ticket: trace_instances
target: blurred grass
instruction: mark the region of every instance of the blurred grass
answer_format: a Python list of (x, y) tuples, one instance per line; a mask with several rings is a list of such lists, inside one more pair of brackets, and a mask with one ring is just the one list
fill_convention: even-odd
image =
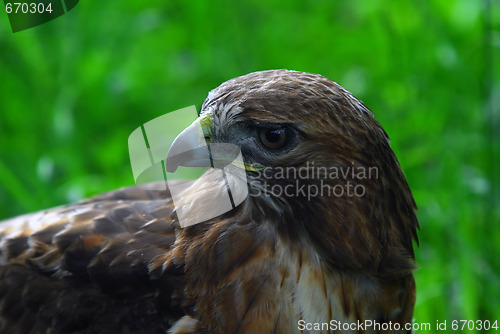
[(199, 108), (208, 91), (227, 79), (257, 70), (284, 68), (320, 73), (340, 83), (368, 105), (388, 132), (418, 203), (421, 228), (417, 258), (420, 268), (416, 273), (418, 293), (415, 320), (428, 323), (456, 319), (500, 319), (500, 226), (499, 179), (500, 131), (499, 119), (500, 71), (498, 64), (500, 41), (500, 6), (498, 2), (463, 0), (404, 1), (360, 0), (345, 2), (319, 1), (248, 1), (244, 3), (163, 1), (153, 0), (144, 3), (128, 0), (97, 2), (82, 1), (69, 14), (41, 26), (12, 35), (6, 13), (0, 15), (0, 219), (69, 202), (101, 192), (133, 183), (127, 148), (127, 136), (138, 126), (164, 113), (194, 104)]

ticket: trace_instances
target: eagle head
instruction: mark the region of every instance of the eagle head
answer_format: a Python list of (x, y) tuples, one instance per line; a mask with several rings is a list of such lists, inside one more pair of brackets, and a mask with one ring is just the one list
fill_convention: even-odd
[[(412, 240), (417, 240), (416, 231), (418, 224), (414, 211), (416, 206), (407, 182), (396, 157), (391, 148), (388, 136), (369, 109), (349, 92), (336, 83), (320, 75), (288, 70), (268, 70), (249, 74), (229, 80), (210, 92), (203, 104), (199, 120), (209, 147), (221, 143), (234, 145), (240, 149), (244, 164), (233, 168), (244, 168), (248, 189), (248, 196), (235, 210), (243, 217), (251, 217), (252, 221), (272, 222), (276, 232), (291, 243), (312, 246), (322, 259), (333, 267), (360, 270), (386, 275), (396, 272), (409, 272), (414, 268), (413, 261), (414, 256)], [(209, 157), (194, 150), (187, 160), (167, 159), (167, 168), (175, 170), (177, 165), (198, 166), (210, 163)], [(208, 208), (214, 191), (225, 189), (225, 185), (203, 183), (190, 191), (197, 195), (197, 201), (204, 197)], [(184, 145), (187, 137), (184, 132), (174, 143), (172, 148)]]

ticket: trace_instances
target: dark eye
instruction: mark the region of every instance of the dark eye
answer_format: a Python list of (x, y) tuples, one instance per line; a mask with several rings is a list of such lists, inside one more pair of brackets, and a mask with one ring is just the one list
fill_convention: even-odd
[(288, 139), (288, 131), (286, 131), (286, 128), (269, 128), (267, 129), (261, 129), (259, 133), (260, 140), (265, 147), (272, 149), (277, 149), (283, 147), (287, 143)]

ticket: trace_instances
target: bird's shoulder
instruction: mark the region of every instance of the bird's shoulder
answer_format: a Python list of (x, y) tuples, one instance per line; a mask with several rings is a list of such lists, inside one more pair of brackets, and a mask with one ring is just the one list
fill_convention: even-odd
[[(40, 331), (55, 328), (75, 331), (107, 328), (106, 323), (121, 324), (124, 331), (131, 330), (131, 326), (143, 326), (143, 331), (165, 328), (183, 314), (180, 300), (176, 303), (172, 297), (181, 286), (182, 264), (166, 265), (164, 260), (173, 255), (170, 251), (176, 239), (176, 230), (180, 227), (175, 222), (170, 192), (163, 185), (163, 190), (157, 183), (125, 188), (105, 193), (72, 205), (68, 205), (18, 217), (0, 223), (0, 332), (22, 333), (35, 328)], [(29, 315), (36, 321), (21, 321)], [(172, 280), (164, 285), (158, 280)], [(161, 305), (160, 299), (169, 301)]]

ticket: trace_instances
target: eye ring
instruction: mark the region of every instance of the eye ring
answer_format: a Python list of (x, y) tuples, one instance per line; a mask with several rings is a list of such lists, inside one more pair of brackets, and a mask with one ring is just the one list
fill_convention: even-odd
[(289, 134), (286, 128), (282, 127), (280, 128), (267, 128), (259, 130), (259, 138), (261, 142), (266, 148), (273, 149), (277, 149), (281, 148), (287, 144), (289, 138)]

